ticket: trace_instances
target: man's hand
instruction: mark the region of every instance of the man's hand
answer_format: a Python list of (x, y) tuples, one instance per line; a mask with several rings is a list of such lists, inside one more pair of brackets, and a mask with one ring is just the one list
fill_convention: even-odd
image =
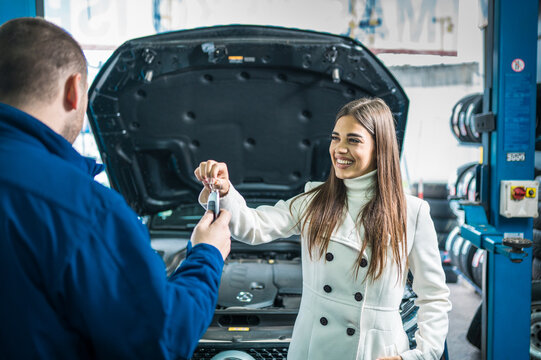
[(378, 358), (375, 360), (402, 360), (402, 357), (400, 356), (390, 356), (392, 357), (386, 357)]
[(213, 211), (206, 211), (204, 215), (199, 222), (192, 233), (191, 240), (193, 246), (203, 243), (209, 244), (217, 248), (221, 252), (224, 261), (230, 252), (231, 242), (230, 237), (229, 222), (231, 218), (231, 214), (226, 210), (221, 210), (215, 221), (213, 222)]

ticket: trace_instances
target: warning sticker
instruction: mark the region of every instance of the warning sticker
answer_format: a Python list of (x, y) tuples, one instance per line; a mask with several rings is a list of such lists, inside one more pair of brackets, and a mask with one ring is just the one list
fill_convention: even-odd
[[(527, 72), (510, 72), (505, 74), (504, 89), (505, 93), (504, 104), (504, 117), (505, 119), (503, 132), (504, 134), (504, 152), (517, 153), (525, 152), (530, 145), (530, 126), (533, 115), (531, 105), (532, 75)], [(520, 156), (514, 154), (509, 161), (520, 161)]]
[(525, 64), (523, 60), (519, 58), (513, 60), (511, 66), (513, 71), (518, 72), (520, 72), (524, 70), (525, 66)]
[(229, 326), (228, 331), (232, 332), (233, 331), (250, 331), (250, 328), (248, 327), (230, 327)]
[(228, 59), (230, 63), (242, 63), (244, 58), (243, 56), (229, 56)]

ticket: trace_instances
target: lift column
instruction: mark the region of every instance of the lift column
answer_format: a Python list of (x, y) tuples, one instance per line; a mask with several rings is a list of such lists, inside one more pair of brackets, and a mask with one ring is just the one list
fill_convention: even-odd
[(0, 25), (9, 20), (19, 17), (34, 17), (38, 16), (43, 17), (44, 15), (44, 0), (25, 0), (9, 1), (0, 1)]
[[(524, 248), (523, 256), (512, 252), (506, 241), (522, 237), (532, 240), (533, 218), (524, 215), (522, 207), (528, 201), (527, 194), (521, 199), (522, 189), (531, 191), (534, 172), (536, 93), (536, 73), (538, 0), (489, 0), (489, 22), (487, 31), (486, 80), (484, 103), (484, 113), (492, 113), (495, 117), (487, 117), (480, 125), (488, 127), (483, 135), (484, 162), (485, 166), (482, 175), (481, 200), (487, 211), (489, 227), (477, 226), (480, 246), (488, 251), (483, 288), (485, 303), (483, 318), (483, 353), (487, 359), (529, 359), (532, 258), (531, 248)], [(506, 205), (514, 208), (511, 212), (499, 206)], [(501, 183), (507, 180), (516, 180), (520, 183)]]

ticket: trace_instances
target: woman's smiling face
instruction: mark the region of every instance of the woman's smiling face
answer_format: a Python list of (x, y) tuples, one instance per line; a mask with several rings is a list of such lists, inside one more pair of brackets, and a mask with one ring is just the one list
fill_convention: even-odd
[(330, 144), (329, 151), (336, 176), (341, 179), (349, 179), (361, 176), (376, 169), (375, 140), (365, 127), (360, 124), (353, 116), (347, 115), (338, 119), (333, 130)]

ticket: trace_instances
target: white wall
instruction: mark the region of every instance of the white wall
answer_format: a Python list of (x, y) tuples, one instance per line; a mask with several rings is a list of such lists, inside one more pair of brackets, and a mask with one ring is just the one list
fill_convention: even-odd
[[(404, 146), (404, 159), (410, 181), (446, 181), (460, 164), (479, 160), (479, 149), (458, 145), (449, 128), (449, 119), (453, 105), (462, 97), (468, 94), (482, 91), (482, 72), (475, 86), (459, 86), (440, 88), (405, 88), (410, 101), (410, 108)], [(111, 53), (113, 49), (126, 39), (153, 34), (151, 0), (118, 1), (96, 0), (89, 2), (85, 0), (46, 0), (46, 17), (64, 27), (70, 27), (76, 39), (86, 45), (103, 45), (104, 50), (92, 50), (90, 46), (85, 50), (89, 63), (89, 81), (94, 77), (98, 69)], [(348, 19), (341, 19), (339, 24), (329, 12), (345, 12), (348, 0), (312, 0), (312, 6), (306, 7), (306, 1), (287, 0), (224, 0), (221, 5), (215, 0), (164, 0), (161, 6), (170, 6), (176, 15), (173, 21), (177, 27), (194, 27), (219, 23), (261, 23), (276, 24), (278, 20), (280, 25), (290, 22), (298, 27), (340, 32), (344, 31)], [(479, 13), (477, 0), (459, 0), (457, 57), (381, 54), (379, 58), (388, 66), (409, 64), (414, 65), (445, 64), (476, 61), (482, 64), (482, 33), (477, 27)], [(85, 135), (78, 139), (74, 146), (86, 155), (98, 157), (95, 145), (91, 137)], [(271, 5), (278, 10), (271, 13), (262, 11)], [(137, 26), (135, 31), (130, 26), (135, 18)], [(225, 6), (234, 1), (236, 6)], [(242, 9), (249, 11), (237, 11), (240, 4)], [(412, 4), (420, 3), (412, 0)]]
[(480, 149), (476, 146), (470, 146), (460, 145), (451, 132), (449, 122), (452, 109), (456, 102), (465, 95), (481, 91), (480, 86), (454, 86), (452, 87), (415, 88), (405, 89), (410, 99), (410, 108), (404, 143), (404, 150), (402, 158), (403, 165), (408, 166), (409, 182), (417, 182), (421, 179), (425, 182), (447, 182), (459, 166), (471, 161), (480, 161)]

